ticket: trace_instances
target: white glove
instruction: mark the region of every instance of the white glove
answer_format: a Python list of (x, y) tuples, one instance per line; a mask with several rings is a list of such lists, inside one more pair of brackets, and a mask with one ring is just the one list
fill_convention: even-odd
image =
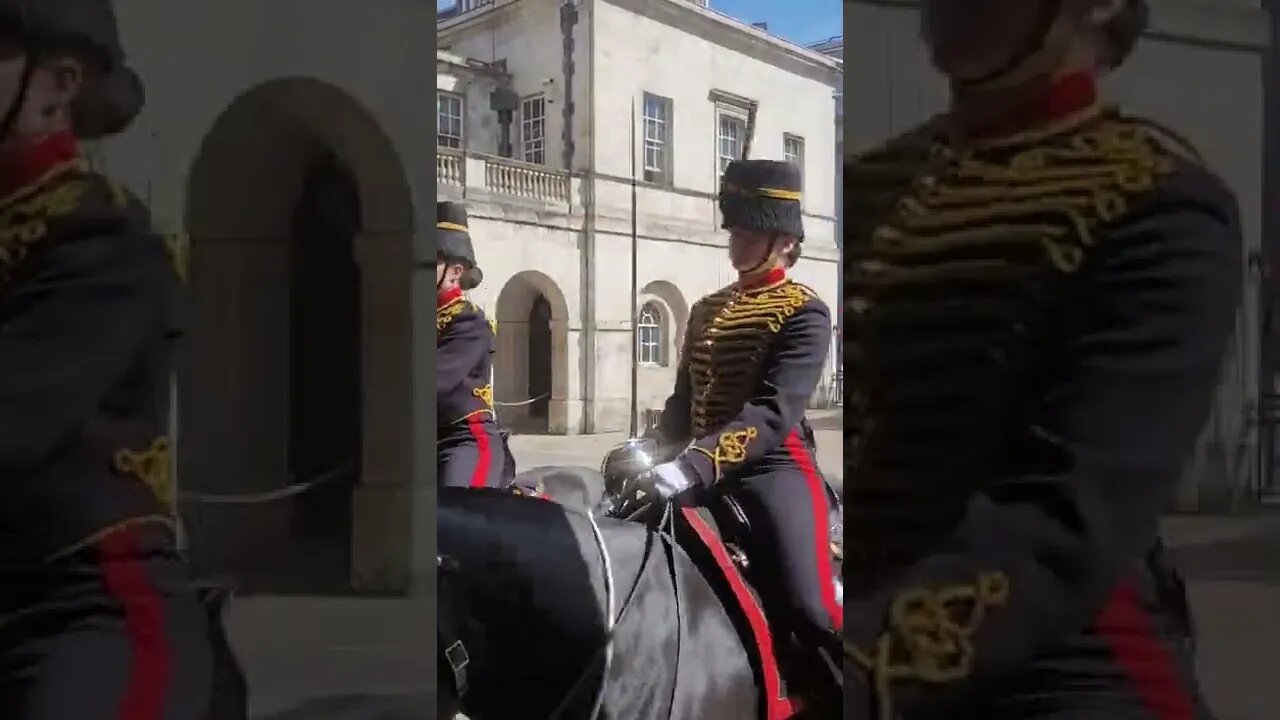
[(664, 498), (670, 498), (689, 489), (693, 485), (677, 462), (666, 462), (653, 467), (654, 482), (656, 491)]

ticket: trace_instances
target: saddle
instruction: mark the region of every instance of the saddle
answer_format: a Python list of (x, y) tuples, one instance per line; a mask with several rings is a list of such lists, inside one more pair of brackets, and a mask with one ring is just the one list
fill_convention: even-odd
[[(750, 559), (741, 540), (750, 533), (750, 521), (740, 505), (730, 496), (719, 496), (705, 508), (683, 507), (677, 514), (676, 530), (677, 542), (698, 568), (719, 597), (745, 642), (762, 692), (760, 717), (764, 720), (784, 720), (795, 717), (805, 708), (800, 693), (788, 688), (788, 677), (799, 675), (798, 668), (792, 669), (795, 654), (785, 624), (780, 618), (769, 616), (752, 577)], [(837, 597), (841, 603), (842, 512), (834, 493), (829, 487), (833, 508), (829, 523), (834, 574)]]

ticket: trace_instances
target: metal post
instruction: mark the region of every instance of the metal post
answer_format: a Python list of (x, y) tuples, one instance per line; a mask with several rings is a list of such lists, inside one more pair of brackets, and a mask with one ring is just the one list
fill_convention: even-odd
[(638, 275), (637, 271), (638, 249), (637, 216), (637, 178), (636, 157), (637, 153), (636, 110), (634, 95), (631, 101), (630, 145), (631, 161), (631, 290), (631, 318), (632, 322), (631, 343), (632, 348), (631, 379), (630, 437), (636, 437), (638, 433), (638, 353), (639, 349), (638, 338)]

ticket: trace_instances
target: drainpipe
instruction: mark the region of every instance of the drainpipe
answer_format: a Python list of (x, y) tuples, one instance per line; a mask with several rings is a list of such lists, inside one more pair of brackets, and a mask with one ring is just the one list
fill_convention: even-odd
[[(583, 228), (579, 241), (580, 259), (580, 318), (583, 336), (579, 365), (581, 384), (579, 389), (583, 407), (582, 432), (588, 434), (596, 432), (595, 412), (597, 335), (595, 302), (596, 288), (594, 268), (596, 253), (595, 202), (594, 172), (595, 164), (594, 104), (595, 100), (595, 62), (589, 60), (587, 85), (588, 105), (587, 112), (589, 139), (587, 170), (581, 179), (584, 197), (582, 202)], [(582, 8), (589, 0), (577, 3), (572, 0), (567, 0), (559, 7), (563, 47), (564, 100), (563, 113), (564, 163), (567, 170), (572, 171), (575, 146), (573, 135), (573, 120), (575, 115), (573, 82), (575, 45), (574, 30), (579, 24)], [(589, 58), (594, 50), (594, 23), (588, 23), (586, 51)]]

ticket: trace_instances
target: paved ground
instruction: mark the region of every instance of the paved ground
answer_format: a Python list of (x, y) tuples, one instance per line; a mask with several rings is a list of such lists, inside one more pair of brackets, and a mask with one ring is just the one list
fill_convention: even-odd
[(435, 641), (428, 605), (423, 601), (356, 598), (274, 597), (239, 598), (233, 602), (227, 622), (231, 641), (249, 677), (252, 717), (258, 720), (402, 720), (431, 717), (432, 708), (427, 695), (434, 683), (429, 660)]
[(1280, 707), (1280, 688), (1275, 670), (1280, 662), (1280, 510), (1272, 509), (1244, 517), (1188, 516), (1167, 518), (1166, 534), (1173, 549), (1174, 558), (1186, 574), (1200, 632), (1200, 672), (1206, 693), (1220, 720), (1272, 720)]
[[(607, 450), (626, 440), (627, 433), (607, 433), (603, 434), (576, 436), (514, 435), (511, 439), (512, 450), (522, 470), (545, 465), (580, 465), (598, 469)], [(838, 410), (812, 411), (810, 415), (818, 448), (818, 466), (838, 486), (843, 475), (842, 413)]]
[[(435, 642), (428, 605), (421, 601), (346, 598), (256, 597), (239, 599), (232, 607), (228, 628), (252, 682), (254, 717), (258, 720), (417, 720), (435, 715), (426, 692), (433, 685), (428, 659)], [(1280, 508), (1235, 517), (1181, 516), (1167, 518), (1165, 528), (1175, 558), (1186, 572), (1201, 631), (1201, 670), (1204, 686), (1220, 720), (1271, 720), (1280, 706), (1280, 685), (1274, 678), (1280, 656)], [(514, 440), (523, 467), (544, 464), (598, 465), (598, 458), (622, 436), (598, 436), (550, 439), (525, 435)], [(820, 464), (829, 472), (839, 466), (838, 419), (819, 419)]]

